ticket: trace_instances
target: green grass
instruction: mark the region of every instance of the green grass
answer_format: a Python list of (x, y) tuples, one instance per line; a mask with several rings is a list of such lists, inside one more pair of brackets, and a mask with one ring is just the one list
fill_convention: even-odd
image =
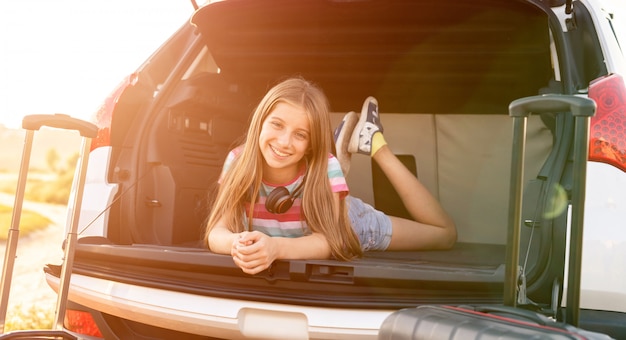
[[(17, 305), (8, 309), (5, 321), (5, 331), (41, 329), (51, 329), (54, 317), (54, 309), (47, 306), (29, 305)], [(20, 236), (26, 235), (34, 231), (46, 228), (53, 222), (47, 218), (34, 212), (27, 210), (22, 210), (22, 215), (20, 221)], [(12, 218), (12, 208), (4, 205), (0, 205), (0, 241), (6, 241)]]
[(54, 309), (44, 308), (37, 306), (27, 306), (19, 305), (8, 311), (5, 323), (5, 332), (21, 330), (51, 329), (53, 325), (54, 315)]
[[(51, 329), (54, 317), (54, 309), (48, 306), (30, 305), (17, 305), (8, 309), (5, 321), (5, 332), (20, 330), (47, 329)], [(22, 214), (20, 220), (20, 236), (26, 235), (34, 231), (47, 228), (53, 221), (35, 212), (27, 210), (22, 210)], [(0, 205), (0, 241), (5, 241), (8, 235), (8, 231), (11, 225), (12, 213), (13, 208), (5, 205)]]
[[(67, 163), (67, 168), (54, 171), (47, 171), (30, 169), (24, 193), (25, 200), (66, 205), (69, 197), (74, 172), (75, 154)], [(54, 307), (39, 305), (23, 305), (12, 306), (7, 312), (5, 323), (5, 331), (44, 329), (52, 329), (54, 316)], [(35, 231), (47, 228), (53, 222), (47, 218), (35, 212), (24, 209), (20, 219), (20, 237), (27, 235)], [(8, 231), (11, 226), (12, 212), (13, 208), (8, 206), (0, 205), (0, 241), (6, 240)], [(15, 194), (17, 182), (9, 176), (4, 180), (0, 180), (0, 192)], [(52, 173), (56, 174), (53, 176), (45, 176)]]
[[(69, 165), (74, 162), (68, 161), (68, 168), (60, 171), (36, 171), (30, 170), (25, 189), (25, 200), (66, 205), (69, 197), (75, 167)], [(49, 329), (53, 328), (54, 308), (38, 304), (32, 305), (23, 304), (14, 306), (8, 309), (5, 321), (5, 331), (44, 329)], [(47, 228), (53, 221), (33, 211), (23, 209), (20, 219), (20, 237), (27, 235), (35, 231)], [(0, 241), (7, 241), (8, 231), (11, 226), (13, 207), (0, 205)], [(16, 190), (17, 181), (9, 176), (0, 181), (0, 191), (14, 195)], [(55, 176), (45, 176), (54, 172)], [(34, 176), (40, 174), (44, 176)]]
[[(24, 199), (39, 202), (65, 205), (68, 201), (73, 181), (75, 168), (79, 155), (76, 153), (67, 159), (64, 167), (51, 166), (46, 170), (30, 168), (25, 187)], [(0, 181), (0, 192), (11, 194), (15, 194), (17, 183), (17, 174), (15, 178), (7, 177)]]
[(28, 186), (24, 197), (28, 200), (56, 204), (67, 204), (72, 184), (74, 173), (72, 172), (65, 172), (60, 174), (52, 181), (33, 181), (32, 185)]
[[(52, 222), (51, 220), (35, 212), (27, 210), (22, 210), (22, 214), (20, 220), (20, 235), (26, 235), (34, 231), (47, 228)], [(12, 208), (4, 205), (0, 205), (0, 241), (6, 241), (9, 228), (10, 230), (12, 219)]]
[[(74, 172), (65, 172), (57, 175), (53, 180), (27, 179), (24, 196), (26, 200), (56, 204), (67, 204), (70, 193)], [(11, 194), (15, 194), (17, 185), (15, 181), (0, 181), (0, 192)]]
[[(56, 204), (67, 204), (70, 193), (73, 177), (73, 171), (65, 171), (53, 177), (53, 180), (43, 180), (35, 178), (27, 180), (24, 196), (26, 200)], [(26, 235), (34, 231), (43, 229), (49, 226), (51, 221), (45, 217), (33, 211), (23, 210), (20, 221), (20, 235)], [(12, 207), (0, 205), (0, 241), (7, 239), (7, 234), (11, 225), (12, 213)], [(15, 180), (0, 181), (0, 192), (11, 194), (15, 194), (17, 184)]]

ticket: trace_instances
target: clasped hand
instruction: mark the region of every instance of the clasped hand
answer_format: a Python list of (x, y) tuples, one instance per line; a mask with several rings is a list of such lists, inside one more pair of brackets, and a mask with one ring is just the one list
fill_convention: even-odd
[(277, 250), (274, 242), (271, 237), (261, 232), (255, 231), (250, 232), (244, 232), (240, 233), (238, 238), (234, 240), (231, 249), (231, 255), (236, 265), (240, 267), (242, 271), (248, 274), (256, 274), (270, 267), (277, 256)]

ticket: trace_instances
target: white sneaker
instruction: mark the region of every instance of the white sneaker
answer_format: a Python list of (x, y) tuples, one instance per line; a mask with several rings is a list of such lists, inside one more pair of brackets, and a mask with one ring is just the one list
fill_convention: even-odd
[(351, 154), (348, 150), (348, 146), (355, 127), (358, 121), (358, 116), (353, 110), (345, 115), (342, 121), (334, 132), (334, 138), (336, 150), (336, 156), (340, 164), (344, 177), (347, 176), (351, 162)]
[(359, 153), (367, 155), (371, 155), (372, 139), (373, 135), (377, 132), (383, 132), (383, 127), (379, 116), (377, 100), (374, 97), (370, 96), (364, 102), (359, 120), (350, 139), (350, 142), (348, 148), (348, 152), (353, 153)]

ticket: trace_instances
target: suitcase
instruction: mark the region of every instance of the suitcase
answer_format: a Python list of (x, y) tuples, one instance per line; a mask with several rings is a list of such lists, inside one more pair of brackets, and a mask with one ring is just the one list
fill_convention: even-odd
[(476, 339), (486, 340), (493, 339), (551, 339), (555, 340), (578, 339), (594, 339), (603, 340), (611, 338), (603, 334), (586, 331), (564, 323), (554, 321), (543, 315), (530, 311), (507, 306), (462, 306), (458, 307), (450, 306), (424, 305), (413, 308), (403, 309), (393, 313), (385, 319), (380, 329), (378, 339), (382, 340), (427, 339), (453, 339), (457, 340)]
[(51, 115), (33, 115), (27, 116), (23, 119), (22, 126), (26, 131), (25, 139), (19, 173), (11, 224), (8, 234), (2, 277), (2, 284), (0, 296), (0, 333), (4, 333), (13, 270), (19, 235), (19, 226), (26, 182), (33, 141), (34, 132), (45, 126), (62, 129), (78, 131), (82, 137), (82, 146), (76, 172), (76, 185), (75, 192), (70, 196), (72, 211), (70, 218), (69, 228), (65, 242), (64, 257), (60, 279), (60, 283), (55, 313), (54, 328), (50, 330), (31, 330), (15, 331), (0, 335), (0, 339), (77, 339), (73, 335), (63, 331), (63, 321), (67, 303), (71, 270), (73, 264), (75, 247), (77, 240), (78, 220), (80, 212), (86, 174), (88, 154), (90, 150), (91, 139), (97, 136), (98, 129), (94, 124), (61, 114)]
[[(506, 267), (504, 280), (503, 305), (493, 306), (464, 306), (460, 307), (431, 305), (425, 305), (394, 312), (384, 320), (379, 333), (379, 339), (559, 339), (611, 339), (607, 335), (586, 331), (578, 328), (580, 289), (580, 275), (585, 192), (586, 165), (588, 150), (588, 141), (589, 119), (595, 112), (595, 101), (586, 98), (566, 95), (543, 95), (523, 98), (513, 101), (509, 107), (509, 113), (513, 120), (513, 144), (511, 168), (510, 197), (506, 262)], [(572, 216), (569, 260), (567, 304), (565, 312), (565, 323), (556, 322), (541, 314), (517, 307), (518, 301), (524, 300), (524, 292), (517, 287), (520, 277), (519, 258), (522, 200), (523, 164), (525, 153), (526, 125), (528, 116), (532, 113), (537, 114), (551, 112), (572, 112), (575, 124), (573, 177), (575, 182), (579, 184), (572, 189)]]

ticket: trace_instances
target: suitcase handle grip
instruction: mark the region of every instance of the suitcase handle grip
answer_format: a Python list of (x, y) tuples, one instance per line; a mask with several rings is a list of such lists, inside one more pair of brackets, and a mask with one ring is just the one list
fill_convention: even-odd
[(548, 94), (550, 95), (542, 95), (520, 98), (510, 103), (509, 108), (509, 114), (513, 117), (523, 117), (527, 116), (531, 113), (537, 114), (555, 112), (562, 112), (566, 111), (571, 112), (575, 116), (590, 117), (594, 115), (596, 108), (596, 103), (591, 99), (570, 95)]
[(68, 130), (75, 130), (79, 132), (81, 136), (91, 138), (97, 137), (98, 129), (95, 124), (63, 114), (36, 114), (23, 117), (22, 128), (29, 130), (39, 130), (42, 126), (46, 126), (56, 128)]

